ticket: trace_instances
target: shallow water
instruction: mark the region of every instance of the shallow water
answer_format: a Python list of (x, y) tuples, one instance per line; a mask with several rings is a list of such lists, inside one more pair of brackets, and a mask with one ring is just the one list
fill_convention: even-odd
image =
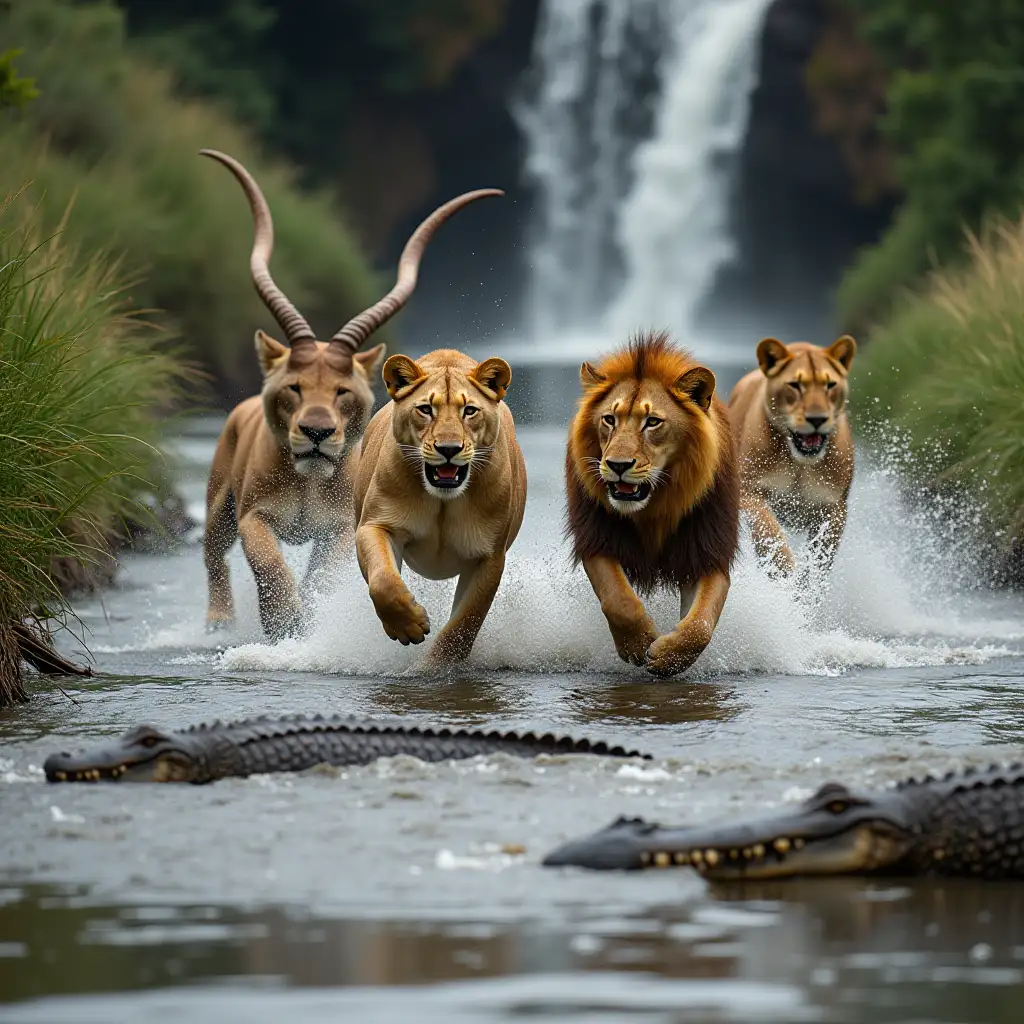
[[(116, 588), (76, 609), (100, 676), (59, 690), (40, 681), (29, 705), (0, 714), (0, 1019), (16, 1021), (226, 1020), (507, 1021), (929, 1021), (967, 1024), (1018, 1019), (1024, 988), (1023, 893), (1013, 886), (825, 880), (723, 890), (684, 870), (625, 876), (539, 869), (538, 861), (551, 847), (629, 812), (672, 822), (707, 820), (800, 799), (829, 777), (868, 787), (916, 773), (1020, 756), (1024, 731), (1024, 602), (1019, 595), (970, 591), (973, 562), (961, 539), (969, 510), (914, 506), (900, 497), (899, 470), (861, 459), (848, 531), (830, 590), (799, 591), (766, 580), (744, 552), (715, 642), (684, 680), (658, 684), (618, 662), (586, 579), (570, 569), (561, 536), (561, 430), (521, 430), (531, 478), (527, 519), (472, 662), (456, 679), (441, 683), (416, 676), (421, 649), (404, 649), (385, 639), (354, 568), (314, 608), (310, 637), (269, 646), (259, 639), (251, 577), (237, 548), (231, 558), (241, 619), (235, 633), (210, 639), (202, 631), (206, 587), (197, 546), (173, 556), (130, 556)], [(399, 758), (352, 770), (227, 780), (211, 786), (46, 786), (39, 767), (49, 751), (83, 746), (145, 720), (172, 727), (217, 717), (296, 711), (403, 715), (438, 723), (566, 731), (649, 750), (653, 763), (553, 756), (530, 762), (503, 756), (435, 765)], [(214, 425), (201, 423), (181, 443), (186, 493), (199, 515)], [(443, 620), (453, 588), (408, 577), (436, 624)], [(667, 625), (675, 611), (668, 598), (655, 602), (657, 619)]]

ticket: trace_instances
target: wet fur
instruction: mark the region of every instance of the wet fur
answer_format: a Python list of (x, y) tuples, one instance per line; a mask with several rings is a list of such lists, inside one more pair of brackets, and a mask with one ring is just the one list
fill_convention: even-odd
[[(797, 565), (783, 526), (805, 531), (815, 538), (811, 553), (824, 570), (830, 570), (844, 530), (855, 459), (854, 442), (847, 414), (848, 374), (857, 348), (853, 339), (845, 335), (828, 348), (800, 342), (787, 345), (768, 337), (757, 346), (760, 368), (747, 374), (734, 386), (730, 402), (739, 458), (742, 510), (750, 523), (756, 554), (773, 575), (790, 575)], [(795, 454), (787, 433), (807, 428), (807, 414), (829, 414), (821, 430), (830, 436), (822, 455), (806, 459)], [(805, 382), (798, 398), (788, 389), (795, 378)], [(836, 382), (831, 390), (824, 389), (827, 379)]]
[[(659, 587), (677, 587), (685, 595), (713, 578), (726, 586), (739, 543), (739, 484), (727, 409), (712, 393), (706, 409), (675, 391), (678, 380), (699, 366), (688, 353), (672, 344), (665, 334), (643, 334), (593, 368), (583, 365), (583, 393), (571, 429), (566, 453), (567, 531), (576, 565), (603, 559), (620, 567), (629, 586), (645, 596)], [(656, 380), (674, 399), (672, 413), (684, 424), (688, 443), (681, 446), (644, 508), (629, 517), (613, 510), (604, 481), (591, 468), (602, 456), (599, 409), (614, 389), (623, 382)], [(685, 669), (706, 645), (702, 636), (684, 657), (651, 657), (651, 649), (644, 650), (644, 662), (660, 675)], [(633, 593), (603, 594), (590, 575), (615, 637), (613, 602), (630, 606)], [(639, 661), (636, 634), (626, 643), (615, 642), (623, 660)], [(721, 609), (705, 631), (708, 642)], [(638, 601), (629, 614), (645, 615)]]
[[(422, 576), (435, 579), (459, 578), (451, 616), (431, 646), (428, 663), (441, 668), (468, 657), (501, 581), (507, 552), (520, 530), (525, 509), (527, 486), (525, 462), (516, 438), (513, 416), (503, 399), (512, 373), (505, 362), (493, 359), (478, 363), (458, 351), (441, 349), (414, 361), (405, 356), (392, 356), (382, 370), (392, 401), (376, 413), (365, 431), (354, 472), (357, 558), (375, 608), (387, 635), (405, 645), (421, 643), (430, 631), (429, 619), (399, 575), (403, 561)], [(474, 450), (465, 487), (455, 496), (431, 490), (424, 478), (423, 461), (437, 457), (435, 444), (460, 441)], [(434, 420), (417, 419), (416, 405), (434, 402)], [(481, 411), (471, 427), (461, 414), (470, 403)]]

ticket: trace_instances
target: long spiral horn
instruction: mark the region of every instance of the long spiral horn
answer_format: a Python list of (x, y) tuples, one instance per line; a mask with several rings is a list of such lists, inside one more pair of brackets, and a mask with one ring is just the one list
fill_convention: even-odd
[(427, 245), (438, 227), (455, 213), (476, 200), (492, 196), (503, 196), (505, 191), (498, 189), (481, 189), (465, 193), (439, 207), (421, 223), (409, 239), (401, 254), (396, 284), (384, 298), (353, 318), (332, 337), (331, 343), (342, 345), (347, 351), (356, 352), (370, 335), (395, 315), (406, 303), (415, 289), (420, 261)]
[(256, 290), (283, 330), (292, 348), (315, 341), (315, 335), (307, 322), (272, 279), (268, 265), (274, 242), (273, 223), (269, 207), (258, 184), (241, 163), (224, 153), (210, 149), (201, 149), (200, 154), (218, 161), (227, 167), (239, 181), (249, 201), (254, 221), (254, 241), (250, 261), (251, 274)]

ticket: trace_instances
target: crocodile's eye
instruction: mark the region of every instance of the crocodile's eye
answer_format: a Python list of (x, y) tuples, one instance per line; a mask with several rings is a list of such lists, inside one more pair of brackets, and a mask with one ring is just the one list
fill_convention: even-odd
[(825, 808), (831, 813), (837, 815), (844, 813), (848, 810), (851, 805), (848, 801), (840, 800), (832, 800)]
[(614, 415), (609, 414), (602, 416), (602, 421), (605, 425), (609, 426), (614, 427), (616, 422)]
[(298, 395), (301, 395), (301, 386), (298, 384), (291, 384), (288, 388)]
[(148, 735), (143, 737), (140, 742), (143, 747), (150, 748), (155, 747), (159, 741), (158, 737), (154, 735)]
[(417, 411), (424, 415), (429, 417), (432, 416), (433, 409), (432, 405), (428, 404), (421, 404), (416, 407)]

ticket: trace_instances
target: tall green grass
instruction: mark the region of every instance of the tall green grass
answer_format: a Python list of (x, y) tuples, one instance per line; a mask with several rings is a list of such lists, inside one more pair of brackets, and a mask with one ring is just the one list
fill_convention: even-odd
[(54, 226), (73, 197), (76, 212), (67, 236), (90, 251), (96, 248), (123, 253), (126, 265), (144, 277), (132, 293), (140, 306), (160, 310), (160, 316), (235, 398), (252, 391), (259, 381), (251, 346), (255, 326), (277, 327), (254, 293), (248, 270), (253, 231), (248, 206), (233, 176), (196, 152), (204, 146), (224, 150), (242, 160), (259, 179), (273, 211), (277, 239), (272, 267), (276, 279), (319, 332), (328, 334), (378, 297), (378, 282), (328, 195), (300, 192), (288, 167), (263, 157), (252, 139), (212, 104), (176, 98), (170, 74), (137, 56), (126, 39), (123, 15), (110, 0), (10, 0), (0, 7), (0, 40), (19, 49), (18, 70), (35, 78), (40, 94), (22, 113), (0, 119), (0, 196), (30, 178), (46, 224)]
[(905, 297), (887, 321), (874, 332), (855, 365), (852, 397), (859, 414), (870, 421), (894, 423), (907, 434), (914, 449), (931, 468), (932, 480), (967, 487), (982, 500), (989, 511), (997, 545), (1007, 551), (1020, 548), (1024, 527), (1024, 221), (991, 220), (980, 236), (968, 236), (964, 265), (933, 272), (921, 293)]
[(24, 696), (11, 624), (38, 608), (59, 615), (66, 606), (49, 572), (54, 558), (72, 558), (88, 564), (107, 558), (106, 539), (118, 518), (137, 510), (136, 496), (163, 483), (167, 471), (159, 446), (166, 429), (164, 415), (192, 374), (175, 351), (155, 348), (154, 327), (130, 313), (117, 264), (98, 254), (86, 254), (57, 235), (45, 236), (36, 204), (24, 192), (8, 197), (0, 208), (0, 705)]

